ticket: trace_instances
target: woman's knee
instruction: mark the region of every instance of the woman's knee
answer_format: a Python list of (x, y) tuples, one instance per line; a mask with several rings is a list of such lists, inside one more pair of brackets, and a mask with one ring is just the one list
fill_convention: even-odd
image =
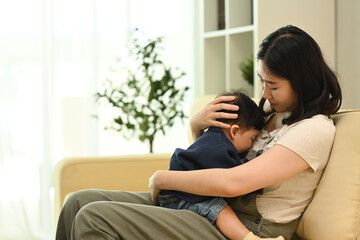
[(78, 212), (75, 219), (76, 222), (81, 222), (83, 223), (90, 219), (94, 220), (99, 217), (99, 215), (104, 207), (104, 206), (103, 202), (92, 202), (94, 203), (89, 203), (81, 208)]
[(113, 204), (107, 201), (100, 201), (96, 202), (90, 203), (81, 208), (75, 217), (72, 228), (73, 239), (119, 239), (119, 235), (118, 231), (120, 231), (118, 228), (122, 226), (125, 220), (125, 219), (114, 220), (113, 217), (114, 213), (114, 209), (110, 209)]
[(80, 207), (82, 206), (80, 205), (84, 205), (89, 202), (92, 202), (88, 200), (94, 198), (89, 196), (96, 194), (96, 190), (92, 190), (86, 189), (88, 190), (81, 190), (73, 193), (67, 198), (65, 202), (64, 207), (67, 207), (76, 205)]

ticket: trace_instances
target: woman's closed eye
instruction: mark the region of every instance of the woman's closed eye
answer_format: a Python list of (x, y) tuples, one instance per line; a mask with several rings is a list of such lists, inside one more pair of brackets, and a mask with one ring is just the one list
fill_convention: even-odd
[(278, 88), (277, 84), (271, 81), (265, 81), (265, 85), (266, 83), (267, 85), (269, 88), (269, 89), (273, 91), (273, 90), (277, 90)]

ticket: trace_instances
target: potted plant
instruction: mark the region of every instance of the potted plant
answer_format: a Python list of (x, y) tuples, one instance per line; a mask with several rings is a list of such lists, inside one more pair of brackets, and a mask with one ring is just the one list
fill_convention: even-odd
[[(160, 131), (165, 135), (165, 130), (173, 126), (177, 118), (183, 119), (186, 117), (181, 107), (186, 93), (189, 89), (188, 85), (180, 87), (178, 83), (185, 75), (185, 73), (176, 68), (168, 67), (160, 58), (159, 52), (163, 38), (159, 37), (155, 39), (150, 39), (142, 43), (136, 37), (132, 42), (130, 58), (125, 61), (117, 59), (115, 65), (126, 62), (125, 67), (121, 69), (125, 73), (125, 81), (118, 83), (117, 79), (108, 77), (101, 92), (97, 92), (95, 96), (98, 103), (103, 103), (111, 106), (114, 111), (114, 116), (110, 125), (105, 129), (111, 129), (120, 133), (127, 139), (136, 136), (140, 141), (149, 143), (149, 152), (153, 153), (153, 145), (155, 137)], [(114, 75), (120, 70), (115, 67), (110, 70), (110, 75)]]
[(254, 69), (253, 56), (249, 57), (251, 58), (245, 58), (239, 65), (239, 67), (242, 73), (242, 75), (245, 81), (247, 82), (252, 86), (254, 82)]

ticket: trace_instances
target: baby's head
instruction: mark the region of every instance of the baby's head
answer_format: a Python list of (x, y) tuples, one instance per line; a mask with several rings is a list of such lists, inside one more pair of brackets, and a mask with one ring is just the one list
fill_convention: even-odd
[(253, 146), (254, 141), (259, 132), (264, 126), (265, 122), (265, 118), (264, 111), (258, 107), (256, 103), (250, 98), (239, 90), (232, 90), (234, 91), (223, 93), (218, 96), (233, 96), (237, 97), (232, 101), (226, 102), (231, 104), (238, 105), (239, 109), (236, 111), (232, 111), (222, 110), (222, 112), (235, 113), (239, 116), (235, 119), (218, 119), (218, 120), (231, 125), (231, 129), (223, 129), (223, 130), (227, 136), (234, 145), (238, 152), (239, 153), (246, 151)]

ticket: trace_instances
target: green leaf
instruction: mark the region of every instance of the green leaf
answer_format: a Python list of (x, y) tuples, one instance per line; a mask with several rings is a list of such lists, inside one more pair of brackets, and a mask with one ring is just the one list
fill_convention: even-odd
[(251, 85), (253, 85), (254, 79), (254, 68), (253, 59), (252, 57), (250, 58), (245, 58), (239, 65), (239, 67), (242, 73), (242, 75), (245, 81), (246, 81)]
[(119, 124), (120, 125), (124, 124), (123, 123), (123, 119), (122, 121), (121, 117), (117, 117), (119, 118), (114, 119), (115, 123)]

